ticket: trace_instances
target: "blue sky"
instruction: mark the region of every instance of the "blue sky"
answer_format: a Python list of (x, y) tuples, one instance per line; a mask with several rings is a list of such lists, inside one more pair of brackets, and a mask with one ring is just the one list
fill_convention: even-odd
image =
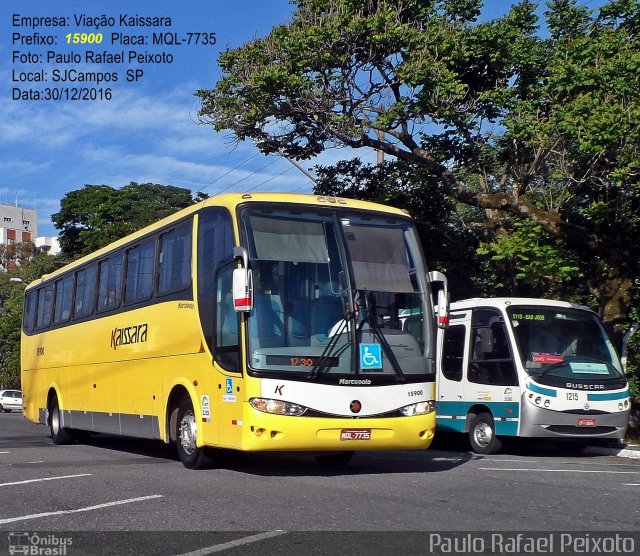
[[(216, 60), (221, 50), (241, 45), (254, 37), (266, 35), (273, 26), (289, 20), (293, 9), (287, 0), (236, 0), (232, 2), (208, 0), (107, 0), (2, 0), (0, 7), (0, 203), (19, 204), (39, 211), (39, 235), (57, 235), (49, 216), (59, 209), (59, 202), (66, 192), (81, 188), (85, 184), (104, 184), (119, 187), (132, 182), (170, 184), (213, 195), (223, 190), (290, 191), (311, 192), (312, 182), (285, 160), (275, 155), (263, 156), (249, 143), (235, 145), (229, 132), (218, 133), (197, 121), (198, 99), (192, 95), (197, 89), (213, 87), (220, 75)], [(113, 87), (113, 100), (89, 102), (12, 101), (12, 71), (40, 69), (41, 65), (21, 66), (11, 62), (13, 50), (46, 52), (46, 47), (12, 46), (12, 16), (17, 13), (23, 16), (68, 16), (84, 13), (93, 16), (125, 14), (147, 16), (168, 16), (172, 18), (172, 31), (182, 34), (189, 32), (216, 32), (217, 44), (213, 47), (182, 47), (165, 50), (175, 56), (172, 64), (143, 66), (144, 77), (136, 84), (124, 83), (124, 67), (91, 67), (106, 71), (119, 70), (122, 78)], [(354, 152), (333, 150), (303, 164), (307, 169), (317, 163), (327, 164), (353, 157)], [(486, 16), (491, 17), (506, 12), (511, 2), (491, 1), (487, 3)], [(159, 47), (112, 46), (105, 40), (104, 49), (114, 52), (133, 49), (158, 53)], [(61, 44), (68, 29), (39, 29), (38, 33), (55, 35)], [(83, 53), (85, 48), (60, 46), (53, 48), (58, 52), (72, 51)], [(357, 154), (373, 162), (375, 155), (369, 151)], [(590, 8), (603, 2), (584, 0)], [(101, 29), (106, 37), (113, 30)], [(78, 28), (81, 33), (95, 30)], [(61, 68), (81, 67), (57, 65)]]

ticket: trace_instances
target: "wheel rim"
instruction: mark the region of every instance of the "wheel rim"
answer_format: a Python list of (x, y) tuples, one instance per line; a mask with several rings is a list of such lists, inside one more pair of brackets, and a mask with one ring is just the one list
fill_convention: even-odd
[(492, 428), (487, 422), (482, 422), (477, 424), (474, 430), (474, 437), (477, 444), (485, 449), (490, 444), (493, 438), (493, 432)]
[(194, 412), (187, 410), (180, 421), (179, 432), (180, 443), (182, 448), (187, 455), (192, 455), (196, 448), (196, 422)]
[(52, 409), (51, 420), (51, 428), (54, 435), (58, 433), (60, 426), (59, 417), (59, 413), (56, 406), (55, 405)]

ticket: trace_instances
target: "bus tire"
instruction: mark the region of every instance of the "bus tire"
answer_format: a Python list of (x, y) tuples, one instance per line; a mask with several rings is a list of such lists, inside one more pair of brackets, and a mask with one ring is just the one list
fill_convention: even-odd
[(470, 424), (469, 433), (469, 441), (472, 449), (475, 453), (482, 454), (492, 454), (498, 452), (502, 447), (502, 443), (497, 437), (495, 431), (495, 424), (492, 415), (488, 413), (480, 413), (473, 418)]
[(57, 397), (54, 395), (50, 402), (48, 412), (48, 416), (50, 435), (55, 445), (62, 445), (71, 444), (74, 442), (74, 438), (70, 431), (62, 426), (62, 420)]
[(338, 452), (334, 452), (319, 454), (315, 455), (316, 463), (327, 466), (341, 466), (346, 465), (350, 462), (354, 455), (354, 451), (342, 451)]
[(181, 401), (178, 407), (177, 420), (177, 434), (176, 443), (179, 459), (186, 468), (191, 469), (200, 469), (211, 465), (212, 461), (205, 448), (196, 446), (197, 421), (191, 399), (187, 394)]

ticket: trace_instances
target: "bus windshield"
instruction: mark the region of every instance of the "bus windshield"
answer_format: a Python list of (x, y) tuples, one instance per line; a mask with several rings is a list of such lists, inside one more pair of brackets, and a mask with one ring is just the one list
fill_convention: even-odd
[(243, 209), (241, 216), (243, 239), (248, 249), (254, 284), (254, 307), (248, 318), (248, 362), (250, 369), (262, 373), (285, 373), (289, 378), (310, 379), (339, 375), (364, 375), (373, 382), (377, 380), (416, 380), (434, 372), (432, 363), (424, 354), (431, 340), (426, 337), (423, 316), (427, 314), (426, 277), (415, 233), (408, 219), (374, 213), (339, 210), (315, 210), (291, 208), (251, 208)]
[(510, 306), (507, 311), (524, 368), (535, 380), (552, 384), (556, 381), (569, 379), (580, 383), (597, 382), (609, 379), (624, 380), (620, 364), (614, 349), (603, 328), (594, 314), (584, 310), (565, 309), (554, 307), (540, 307)]

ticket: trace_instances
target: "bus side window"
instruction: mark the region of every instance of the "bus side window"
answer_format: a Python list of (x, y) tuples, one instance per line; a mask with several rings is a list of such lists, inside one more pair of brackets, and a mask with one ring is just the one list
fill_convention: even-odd
[(54, 324), (68, 321), (70, 316), (71, 310), (73, 283), (73, 276), (68, 276), (55, 282), (55, 301), (54, 316), (53, 320)]
[(445, 378), (454, 381), (461, 381), (463, 374), (463, 362), (466, 331), (466, 327), (462, 325), (458, 325), (449, 327), (444, 333), (444, 343), (442, 359), (442, 371)]
[(37, 293), (34, 289), (26, 294), (24, 314), (24, 330), (27, 332), (33, 331), (35, 327), (36, 315), (36, 309)]
[(168, 232), (160, 236), (159, 270), (158, 283), (158, 294), (163, 295), (184, 290), (191, 285), (191, 220), (188, 224)]
[(36, 328), (40, 329), (45, 328), (51, 325), (52, 318), (53, 298), (53, 285), (48, 285), (38, 289), (38, 304), (36, 322)]
[(234, 241), (231, 217), (226, 210), (215, 208), (209, 208), (200, 212), (198, 216), (197, 249), (197, 295), (200, 320), (205, 340), (210, 351), (214, 353), (217, 290), (216, 289), (216, 274), (219, 268), (233, 260), (233, 253)]
[(130, 304), (150, 299), (153, 292), (153, 279), (155, 252), (155, 240), (151, 239), (139, 245), (127, 250), (126, 276), (125, 283), (125, 304)]
[(233, 308), (232, 291), (232, 277), (236, 262), (232, 262), (221, 269), (218, 274), (216, 280), (215, 337), (214, 355), (216, 362), (228, 371), (239, 371), (239, 342), (238, 323), (239, 317)]
[(104, 311), (117, 308), (120, 304), (120, 298), (122, 285), (123, 255), (121, 252), (112, 256), (108, 259), (100, 263), (99, 268), (98, 302), (97, 311)]
[(515, 365), (512, 357), (505, 326), (499, 314), (491, 310), (481, 310), (474, 311), (472, 334), (472, 357), (468, 372), (468, 382), (490, 385), (513, 386), (518, 384)]
[(89, 316), (93, 313), (96, 287), (96, 264), (80, 270), (76, 273), (75, 294), (74, 318), (77, 319)]

